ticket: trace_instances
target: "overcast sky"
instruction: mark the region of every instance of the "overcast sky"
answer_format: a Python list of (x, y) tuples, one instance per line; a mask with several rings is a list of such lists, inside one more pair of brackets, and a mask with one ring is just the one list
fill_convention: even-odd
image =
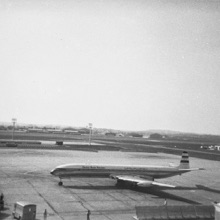
[(86, 126), (89, 122), (93, 123), (94, 127), (130, 130), (165, 129), (190, 132), (216, 134), (220, 134), (220, 1), (184, 0), (163, 1), (150, 0), (37, 0), (0, 0), (0, 122), (10, 122), (13, 117), (17, 118), (18, 123), (54, 124), (77, 126)]

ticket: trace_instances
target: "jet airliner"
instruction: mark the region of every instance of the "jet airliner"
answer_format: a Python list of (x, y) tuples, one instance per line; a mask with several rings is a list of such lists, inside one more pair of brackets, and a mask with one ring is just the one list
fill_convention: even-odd
[(197, 170), (205, 170), (202, 168), (190, 168), (189, 163), (189, 158), (188, 153), (185, 151), (183, 151), (180, 163), (178, 166), (161, 166), (139, 165), (98, 165), (92, 164), (94, 165), (80, 164), (67, 164), (61, 165), (57, 167), (50, 172), (51, 174), (60, 178), (59, 186), (63, 185), (62, 179), (66, 178), (77, 177), (103, 178), (111, 178), (116, 180), (118, 185), (125, 183), (130, 183), (132, 187), (140, 186), (141, 187), (159, 186), (168, 187), (174, 188), (176, 186), (157, 182), (156, 183), (155, 179), (165, 178), (183, 174), (184, 173)]

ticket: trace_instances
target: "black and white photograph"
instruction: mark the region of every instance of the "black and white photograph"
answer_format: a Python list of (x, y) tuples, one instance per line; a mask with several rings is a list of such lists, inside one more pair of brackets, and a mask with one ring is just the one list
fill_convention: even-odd
[(220, 220), (220, 33), (220, 0), (0, 0), (0, 199), (0, 220), (156, 220), (182, 220)]

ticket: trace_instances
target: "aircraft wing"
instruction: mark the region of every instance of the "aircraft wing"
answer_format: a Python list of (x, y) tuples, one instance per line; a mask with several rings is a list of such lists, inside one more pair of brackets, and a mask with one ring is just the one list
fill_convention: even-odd
[(136, 183), (138, 187), (139, 186), (142, 187), (159, 186), (173, 188), (177, 187), (176, 186), (168, 184), (162, 183), (157, 182), (155, 181), (150, 177), (140, 178), (142, 177), (136, 176), (126, 176), (120, 175), (122, 176), (111, 176), (111, 178), (127, 182)]

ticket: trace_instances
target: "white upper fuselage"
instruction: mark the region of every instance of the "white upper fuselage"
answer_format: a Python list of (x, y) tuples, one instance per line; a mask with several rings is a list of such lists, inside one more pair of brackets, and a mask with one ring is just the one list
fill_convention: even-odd
[(161, 166), (154, 166), (132, 165), (126, 165), (128, 166), (120, 165), (101, 165), (95, 164), (91, 165), (85, 164), (67, 164), (56, 167), (53, 171), (52, 169), (51, 173), (52, 175), (57, 176), (61, 178), (68, 177), (108, 177), (116, 175), (125, 175), (140, 176), (144, 177), (144, 176), (153, 178), (164, 178), (181, 174), (190, 171), (188, 170), (184, 170), (177, 167)]

